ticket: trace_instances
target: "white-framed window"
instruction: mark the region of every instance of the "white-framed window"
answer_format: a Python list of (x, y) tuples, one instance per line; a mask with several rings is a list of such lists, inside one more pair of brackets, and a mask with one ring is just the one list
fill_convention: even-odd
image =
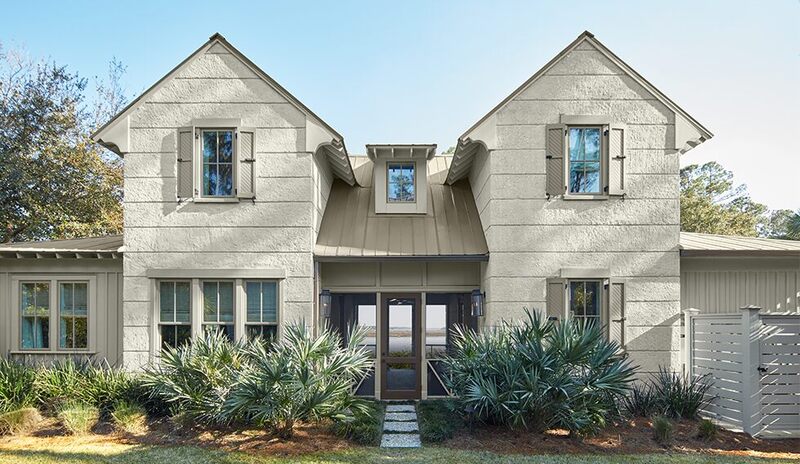
[(278, 290), (276, 281), (260, 280), (248, 280), (244, 282), (246, 303), (246, 315), (245, 326), (246, 336), (251, 339), (257, 337), (261, 337), (267, 340), (277, 337), (278, 323)]
[(224, 333), (231, 341), (235, 340), (234, 321), (234, 281), (211, 281), (205, 280), (201, 282), (202, 289), (203, 327), (204, 331), (218, 331)]
[(603, 194), (603, 127), (599, 126), (567, 126), (567, 162), (566, 162), (568, 194), (575, 195), (598, 195)]
[(93, 349), (93, 314), (95, 302), (94, 293), (96, 278), (92, 275), (42, 275), (38, 276), (12, 277), (13, 298), (18, 305), (14, 323), (17, 328), (16, 337), (13, 343), (21, 353), (37, 351), (54, 353), (61, 352), (86, 352)]
[(59, 349), (66, 350), (84, 350), (88, 348), (88, 282), (83, 281), (65, 282), (60, 280), (58, 284), (59, 338)]
[(200, 168), (201, 176), (201, 197), (212, 198), (231, 198), (235, 197), (236, 178), (235, 180), (236, 146), (235, 128), (215, 128), (213, 129), (199, 129), (201, 164)]
[(603, 303), (602, 301), (604, 284), (602, 280), (586, 279), (588, 280), (568, 280), (568, 304), (569, 316), (573, 319), (603, 324)]
[(170, 347), (174, 348), (189, 342), (191, 338), (191, 281), (160, 281), (158, 288), (159, 298), (158, 329), (161, 340), (160, 348)]
[(412, 161), (406, 161), (404, 162), (386, 162), (387, 172), (386, 178), (387, 184), (387, 202), (392, 203), (412, 203), (416, 202), (416, 164)]
[(45, 281), (20, 282), (20, 310), (21, 332), (20, 348), (24, 350), (46, 350), (50, 348), (50, 281)]

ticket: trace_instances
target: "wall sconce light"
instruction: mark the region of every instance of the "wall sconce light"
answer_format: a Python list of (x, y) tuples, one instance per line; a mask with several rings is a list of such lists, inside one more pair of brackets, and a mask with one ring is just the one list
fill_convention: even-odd
[(479, 289), (474, 289), (471, 294), (471, 315), (474, 317), (484, 317), (484, 306), (485, 294)]
[(332, 297), (330, 290), (323, 288), (319, 296), (319, 302), (322, 314), (325, 319), (330, 319), (331, 315), (331, 311)]

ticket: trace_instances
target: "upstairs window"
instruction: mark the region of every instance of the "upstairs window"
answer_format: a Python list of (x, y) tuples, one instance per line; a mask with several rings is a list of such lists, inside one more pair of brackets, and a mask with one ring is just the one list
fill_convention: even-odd
[(387, 201), (391, 203), (412, 203), (416, 201), (415, 189), (416, 185), (415, 172), (415, 165), (412, 161), (411, 163), (387, 163)]
[(568, 127), (568, 185), (570, 194), (601, 194), (601, 139), (602, 129), (598, 127)]
[(201, 130), (202, 176), (202, 197), (234, 197), (234, 131), (230, 128), (225, 130)]

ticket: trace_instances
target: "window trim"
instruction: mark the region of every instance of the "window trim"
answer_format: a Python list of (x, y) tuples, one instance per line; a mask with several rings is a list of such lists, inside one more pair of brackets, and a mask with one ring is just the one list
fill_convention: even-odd
[[(607, 154), (607, 147), (608, 125), (582, 124), (569, 124), (565, 126), (565, 150), (564, 159), (566, 184), (567, 188), (564, 197), (568, 196), (584, 198), (603, 197), (607, 197), (607, 192), (605, 186), (607, 175), (607, 164), (605, 161)], [(599, 172), (598, 191), (594, 192), (574, 192), (570, 191), (570, 175), (571, 171), (570, 166), (572, 162), (570, 158), (570, 137), (569, 133), (571, 129), (598, 129), (600, 133)]]
[[(387, 205), (413, 205), (417, 203), (418, 194), (417, 185), (417, 175), (418, 177), (417, 162), (413, 160), (402, 161), (400, 160), (394, 161), (388, 160), (385, 164), (386, 182), (386, 201)], [(393, 165), (396, 166), (400, 166), (401, 172), (403, 166), (411, 165), (413, 170), (413, 177), (414, 201), (398, 201), (390, 200), (389, 195), (391, 182), (389, 172)]]
[[(11, 276), (12, 292), (12, 301), (16, 302), (12, 319), (12, 327), (11, 354), (79, 354), (90, 355), (96, 353), (96, 327), (95, 307), (98, 302), (96, 294), (97, 288), (96, 282), (97, 278), (94, 274), (52, 274), (32, 274), (23, 276)], [(59, 348), (59, 328), (60, 314), (58, 302), (58, 287), (60, 282), (78, 282), (87, 283), (87, 347), (73, 349)], [(48, 348), (22, 348), (22, 317), (21, 308), (23, 283), (42, 283), (47, 282), (49, 286), (50, 321), (48, 325), (50, 341)]]
[[(195, 171), (196, 190), (197, 194), (195, 198), (201, 202), (238, 202), (237, 194), (238, 186), (238, 137), (239, 127), (235, 126), (224, 126), (204, 125), (195, 128), (195, 140), (194, 159), (196, 168)], [(204, 170), (203, 145), (204, 141), (203, 136), (204, 132), (221, 132), (223, 131), (232, 131), (232, 159), (231, 163), (232, 169), (232, 191), (231, 195), (219, 196), (221, 195), (204, 195)]]

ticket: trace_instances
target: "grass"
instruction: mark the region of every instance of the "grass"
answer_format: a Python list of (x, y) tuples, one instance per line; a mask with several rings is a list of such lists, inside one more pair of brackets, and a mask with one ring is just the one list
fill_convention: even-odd
[(166, 462), (177, 464), (197, 462), (235, 464), (312, 463), (316, 464), (394, 462), (429, 464), (457, 462), (461, 464), (485, 464), (489, 462), (517, 464), (601, 463), (635, 463), (722, 464), (745, 463), (792, 463), (797, 461), (756, 458), (745, 458), (738, 456), (725, 457), (696, 454), (657, 454), (630, 456), (573, 455), (551, 456), (501, 456), (486, 452), (459, 451), (433, 447), (414, 450), (382, 450), (378, 448), (356, 448), (344, 451), (287, 457), (259, 456), (240, 453), (229, 453), (185, 446), (169, 447), (119, 446), (109, 449), (106, 445), (90, 444), (82, 446), (39, 448), (29, 448), (18, 450), (10, 450), (0, 445), (0, 462), (12, 462), (22, 464), (88, 464), (103, 463), (124, 464)]
[(456, 403), (450, 400), (428, 400), (422, 401), (418, 404), (418, 419), (420, 431), (420, 436), (423, 443), (437, 443), (453, 437), (454, 433), (463, 426), (463, 422), (460, 416), (454, 412), (456, 407)]

